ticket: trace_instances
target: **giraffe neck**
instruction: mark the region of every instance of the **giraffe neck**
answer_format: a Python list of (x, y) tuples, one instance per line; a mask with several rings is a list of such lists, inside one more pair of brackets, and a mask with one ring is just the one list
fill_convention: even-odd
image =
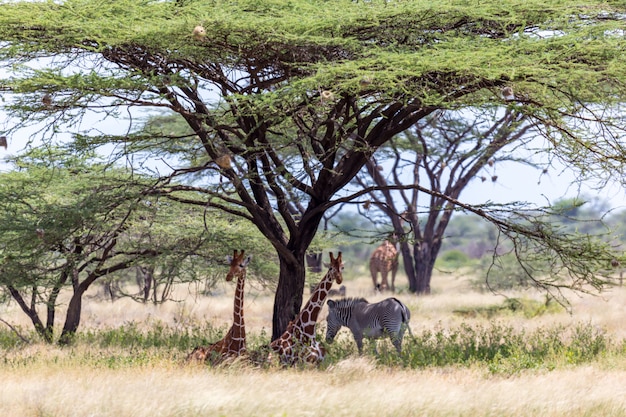
[(294, 335), (300, 339), (314, 339), (315, 335), (315, 327), (317, 319), (328, 293), (332, 286), (332, 283), (335, 278), (333, 269), (330, 269), (314, 290), (307, 303), (301, 311), (296, 320), (295, 326), (299, 331), (300, 335)]
[(289, 364), (293, 365), (296, 361), (301, 360), (314, 363), (319, 363), (324, 357), (325, 352), (322, 346), (315, 340), (315, 327), (318, 315), (329, 292), (332, 286), (333, 281), (341, 282), (342, 277), (341, 272), (342, 266), (341, 253), (340, 251), (336, 259), (330, 253), (331, 265), (327, 273), (313, 291), (309, 299), (304, 307), (297, 316), (295, 320), (290, 321), (284, 333), (278, 338), (270, 343), (270, 349), (279, 354), (280, 359), (283, 364)]
[(238, 277), (234, 300), (233, 319), (233, 338), (245, 339), (244, 307), (244, 292), (246, 271), (244, 269)]

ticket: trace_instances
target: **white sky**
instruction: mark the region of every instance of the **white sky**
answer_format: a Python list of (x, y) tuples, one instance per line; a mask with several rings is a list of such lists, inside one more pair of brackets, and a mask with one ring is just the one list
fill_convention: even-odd
[(626, 191), (616, 183), (611, 184), (600, 190), (594, 189), (597, 185), (589, 181), (582, 184), (576, 183), (576, 174), (569, 169), (551, 170), (545, 175), (539, 170), (513, 163), (504, 163), (497, 169), (497, 181), (493, 183), (489, 177), (484, 183), (479, 178), (470, 183), (461, 195), (461, 201), (474, 204), (483, 203), (489, 200), (498, 203), (505, 203), (519, 201), (527, 202), (542, 206), (546, 206), (562, 199), (577, 197), (590, 202), (596, 199), (607, 203), (611, 208), (620, 209), (626, 209)]

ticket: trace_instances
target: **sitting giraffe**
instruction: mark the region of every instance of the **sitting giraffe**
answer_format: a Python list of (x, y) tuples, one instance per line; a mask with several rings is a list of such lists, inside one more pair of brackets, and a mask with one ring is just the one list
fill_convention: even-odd
[(238, 255), (237, 250), (234, 250), (234, 255), (227, 258), (230, 263), (230, 269), (226, 276), (226, 281), (231, 281), (236, 275), (237, 279), (237, 283), (234, 300), (233, 324), (228, 332), (223, 339), (206, 347), (197, 347), (187, 356), (187, 361), (207, 361), (214, 365), (218, 364), (229, 358), (235, 358), (246, 354), (246, 341), (244, 317), (244, 288), (245, 284), (246, 268), (251, 258), (251, 255), (244, 259), (244, 249)]
[(342, 271), (343, 267), (341, 251), (336, 258), (330, 252), (330, 265), (327, 273), (316, 287), (305, 306), (294, 320), (290, 321), (285, 332), (277, 339), (271, 342), (270, 350), (278, 354), (281, 364), (288, 365), (293, 365), (299, 362), (307, 362), (317, 364), (323, 360), (325, 353), (324, 349), (315, 338), (315, 329), (317, 318), (334, 281), (338, 284), (342, 284)]
[[(370, 257), (369, 265), (375, 291), (376, 290), (383, 291), (389, 289), (387, 277), (389, 272), (391, 272), (391, 291), (395, 293), (395, 278), (398, 267), (398, 253), (396, 247), (389, 240), (385, 240), (380, 246), (376, 248)], [(381, 277), (381, 283), (377, 285), (377, 275), (380, 271)]]

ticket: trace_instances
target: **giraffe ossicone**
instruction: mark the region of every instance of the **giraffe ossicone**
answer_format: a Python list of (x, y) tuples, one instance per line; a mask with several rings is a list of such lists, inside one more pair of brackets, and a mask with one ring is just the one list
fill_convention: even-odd
[(187, 357), (187, 362), (198, 361), (205, 361), (210, 363), (216, 365), (230, 359), (236, 358), (246, 354), (246, 338), (244, 316), (244, 292), (246, 272), (246, 268), (251, 259), (251, 256), (245, 257), (245, 250), (238, 251), (234, 250), (233, 256), (226, 257), (231, 267), (226, 276), (226, 281), (231, 281), (237, 276), (237, 282), (234, 299), (233, 318), (233, 324), (223, 339), (204, 347), (196, 347)]
[(270, 343), (270, 350), (278, 355), (281, 364), (292, 366), (299, 362), (305, 362), (317, 364), (323, 360), (325, 355), (325, 349), (316, 339), (315, 327), (319, 313), (334, 282), (341, 284), (343, 279), (342, 274), (343, 264), (341, 251), (335, 258), (331, 251), (329, 270), (312, 292), (308, 301), (294, 320), (290, 321), (284, 333), (278, 338)]

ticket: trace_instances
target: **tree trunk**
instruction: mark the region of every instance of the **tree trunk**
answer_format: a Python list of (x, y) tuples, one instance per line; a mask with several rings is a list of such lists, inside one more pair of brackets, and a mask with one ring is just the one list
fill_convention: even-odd
[(323, 269), (322, 265), (323, 265), (323, 252), (317, 252), (315, 253), (310, 253), (306, 254), (306, 263), (308, 268), (310, 272), (315, 273), (321, 273)]
[(272, 334), (272, 341), (281, 336), (286, 329), (289, 323), (299, 312), (301, 307), (305, 281), (304, 255), (296, 256), (285, 256), (279, 252), (280, 271), (278, 284), (275, 296), (273, 313)]
[(402, 257), (404, 268), (409, 284), (409, 291), (412, 293), (416, 293), (418, 288), (416, 271), (414, 265), (413, 259), (410, 248), (408, 243), (403, 240), (400, 244), (400, 253)]
[(428, 295), (432, 291), (430, 286), (434, 264), (441, 246), (441, 240), (437, 240), (438, 243), (431, 243), (424, 241), (420, 242), (414, 246), (414, 264), (416, 279), (416, 293), (419, 295)]
[(82, 298), (90, 286), (102, 275), (98, 273), (91, 273), (82, 283), (78, 283), (78, 271), (74, 269), (75, 283), (73, 286), (74, 291), (72, 297), (69, 302), (63, 329), (58, 343), (61, 345), (66, 345), (72, 342), (81, 320), (82, 304)]
[(81, 318), (82, 302), (82, 297), (86, 289), (83, 289), (82, 286), (78, 286), (73, 295), (69, 303), (64, 326), (59, 341), (59, 345), (66, 345), (72, 342), (74, 336), (79, 326)]
[(19, 291), (14, 287), (9, 285), (8, 288), (12, 297), (18, 304), (22, 310), (30, 319), (37, 333), (48, 343), (52, 343), (53, 333), (53, 323), (51, 328), (46, 327), (40, 319), (33, 304), (33, 309), (27, 305)]

